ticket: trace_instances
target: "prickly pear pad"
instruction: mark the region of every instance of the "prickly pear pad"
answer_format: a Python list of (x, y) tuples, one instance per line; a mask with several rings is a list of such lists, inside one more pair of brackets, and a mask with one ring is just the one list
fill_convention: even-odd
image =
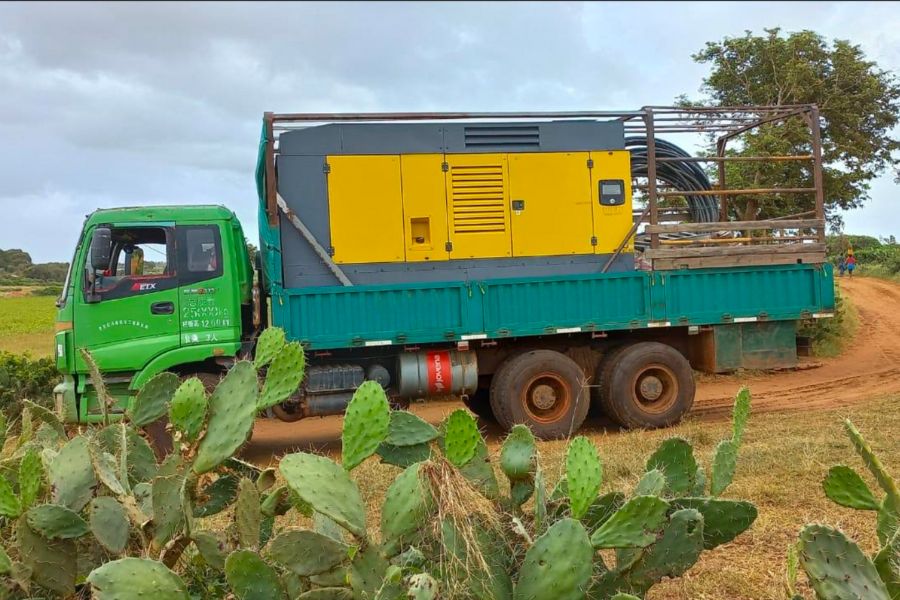
[(823, 482), (823, 486), (826, 496), (834, 502), (842, 506), (862, 510), (879, 510), (879, 504), (866, 483), (856, 471), (846, 465), (837, 465), (830, 468), (826, 477)]
[(125, 510), (117, 500), (109, 496), (95, 497), (90, 503), (90, 527), (92, 533), (99, 543), (109, 551), (116, 554), (123, 552), (128, 542), (130, 531), (130, 525)]
[(398, 410), (390, 412), (390, 424), (386, 443), (400, 447), (404, 447), (427, 443), (438, 437), (437, 429), (417, 416), (407, 411)]
[(225, 562), (225, 575), (231, 589), (239, 600), (280, 600), (285, 596), (279, 577), (273, 568), (267, 564), (254, 552), (247, 550), (237, 550), (229, 555)]
[(354, 393), (345, 413), (342, 437), (342, 460), (345, 470), (350, 471), (375, 452), (388, 435), (390, 420), (391, 420), (390, 409), (384, 390), (377, 382), (369, 380), (363, 383)]
[(169, 409), (169, 420), (176, 429), (181, 432), (186, 441), (191, 442), (196, 440), (203, 426), (206, 416), (208, 401), (204, 384), (195, 376), (183, 382), (174, 393)]
[(273, 539), (269, 547), (269, 552), (272, 559), (281, 564), (300, 576), (311, 576), (327, 572), (338, 566), (348, 558), (349, 547), (322, 534), (308, 530), (290, 530), (282, 533)]
[(635, 548), (644, 547), (655, 541), (657, 532), (661, 529), (666, 517), (666, 513), (669, 507), (669, 503), (655, 496), (639, 496), (631, 499), (615, 513), (591, 535), (591, 542), (595, 548)]
[(142, 427), (156, 421), (166, 414), (170, 400), (181, 382), (176, 374), (168, 372), (163, 372), (155, 376), (146, 383), (137, 394), (129, 411), (130, 419), (135, 426)]
[(67, 507), (77, 512), (81, 510), (89, 501), (93, 494), (93, 489), (97, 483), (91, 460), (87, 437), (75, 437), (62, 448), (53, 460), (48, 469), (48, 475), (52, 490), (52, 496), (53, 502)]
[(820, 600), (842, 600), (848, 598), (857, 598), (869, 600), (890, 600), (890, 595), (871, 561), (858, 547), (841, 532), (826, 526), (813, 524), (803, 528), (800, 535), (799, 552), (800, 562), (807, 574), (810, 583)]
[(33, 530), (41, 534), (47, 540), (59, 539), (74, 539), (85, 535), (89, 530), (88, 524), (78, 514), (63, 506), (51, 504), (44, 504), (31, 508), (26, 514), (28, 524)]
[(297, 342), (291, 342), (283, 347), (271, 362), (266, 373), (266, 380), (262, 392), (259, 397), (257, 409), (263, 410), (280, 403), (287, 399), (290, 395), (296, 391), (304, 376), (305, 370), (305, 356), (302, 346)]
[(18, 517), (22, 510), (22, 506), (19, 498), (15, 493), (10, 483), (0, 474), (0, 516), (11, 518)]
[(674, 495), (685, 495), (694, 488), (697, 469), (697, 464), (693, 454), (693, 448), (687, 441), (681, 438), (669, 438), (663, 442), (647, 461), (646, 470), (658, 469), (663, 472), (666, 478), (669, 491)]
[(286, 344), (284, 329), (279, 328), (269, 327), (262, 332), (257, 340), (255, 351), (254, 367), (258, 370), (264, 367), (270, 363)]
[(727, 487), (731, 484), (736, 470), (737, 462), (738, 447), (733, 440), (722, 440), (716, 447), (712, 467), (710, 492), (713, 496), (717, 496), (724, 492)]
[(584, 598), (592, 575), (592, 563), (593, 549), (587, 533), (581, 523), (576, 520), (567, 518), (556, 522), (542, 535), (536, 539), (531, 548), (527, 551), (520, 573), (514, 596), (514, 600), (579, 600)]
[(711, 549), (719, 545), (729, 542), (749, 528), (757, 517), (757, 508), (749, 502), (711, 498), (679, 498), (671, 501), (673, 506), (679, 508), (692, 508), (700, 512), (704, 518), (704, 549)]
[(197, 454), (192, 467), (194, 472), (199, 474), (209, 471), (231, 456), (246, 440), (252, 428), (256, 412), (256, 399), (258, 390), (257, 373), (249, 361), (238, 361), (220, 383), (212, 395), (209, 405), (209, 418), (206, 432), (199, 444)]
[(301, 452), (288, 455), (282, 458), (279, 469), (290, 488), (303, 500), (312, 506), (314, 510), (332, 519), (359, 538), (366, 538), (365, 517), (365, 509), (357, 486), (342, 468), (332, 461), (324, 457)]
[(510, 431), (501, 448), (500, 465), (502, 470), (511, 481), (529, 479), (533, 474), (535, 458), (535, 439), (530, 429), (525, 425), (517, 424)]
[(482, 438), (474, 418), (465, 409), (456, 409), (447, 419), (445, 423), (444, 449), (446, 458), (457, 467), (461, 467), (470, 461), (475, 454), (479, 442)]
[(645, 473), (640, 480), (634, 490), (634, 496), (646, 495), (657, 496), (661, 494), (665, 488), (666, 482), (664, 474), (656, 468)]
[(570, 442), (566, 458), (566, 477), (571, 510), (573, 518), (581, 519), (597, 496), (602, 482), (602, 466), (595, 446), (586, 437), (580, 436)]
[(399, 552), (404, 541), (421, 529), (432, 508), (432, 499), (430, 491), (419, 475), (420, 462), (409, 467), (395, 479), (388, 489), (382, 506), (381, 521), (382, 542), (386, 556), (393, 556)]
[(189, 597), (183, 582), (178, 576), (158, 561), (138, 558), (123, 558), (106, 564), (92, 571), (88, 579), (97, 600), (140, 600), (152, 598), (156, 600), (188, 600)]

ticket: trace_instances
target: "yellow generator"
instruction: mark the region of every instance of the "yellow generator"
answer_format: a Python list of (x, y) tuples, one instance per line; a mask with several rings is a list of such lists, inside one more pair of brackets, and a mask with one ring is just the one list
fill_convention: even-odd
[[(624, 143), (622, 122), (585, 120), (524, 123), (497, 123), (331, 124), (281, 133), (277, 166), (279, 194), (306, 226), (316, 242), (354, 283), (367, 284), (598, 272), (630, 231), (633, 222), (630, 155)], [(289, 246), (282, 254), (286, 288), (335, 284), (334, 276), (289, 223), (282, 225), (282, 242)], [(631, 270), (631, 240), (618, 261), (618, 270)]]

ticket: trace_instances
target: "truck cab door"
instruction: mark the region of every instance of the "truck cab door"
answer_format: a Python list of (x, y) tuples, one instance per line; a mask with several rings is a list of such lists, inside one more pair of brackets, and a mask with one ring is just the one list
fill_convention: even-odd
[(182, 346), (195, 346), (238, 342), (241, 334), (241, 320), (235, 271), (233, 264), (237, 260), (223, 251), (222, 235), (219, 226), (210, 224), (179, 224), (176, 233), (178, 252), (179, 286)]
[[(111, 252), (107, 269), (96, 271), (91, 267), (90, 250), (86, 249), (80, 260), (80, 291), (77, 295), (73, 317), (75, 348), (87, 348), (104, 372), (129, 372), (139, 370), (157, 355), (178, 347), (180, 343), (179, 306), (175, 229), (170, 223), (131, 223), (122, 225), (109, 225), (111, 236)], [(78, 370), (86, 369), (81, 357), (76, 355)]]

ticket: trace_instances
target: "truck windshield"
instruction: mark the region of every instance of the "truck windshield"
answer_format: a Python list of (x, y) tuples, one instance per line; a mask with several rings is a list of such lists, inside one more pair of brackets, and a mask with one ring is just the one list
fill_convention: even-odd
[(65, 304), (67, 300), (70, 285), (72, 281), (72, 275), (75, 262), (78, 254), (78, 250), (83, 242), (84, 238), (84, 224), (83, 224), (72, 258), (69, 262), (66, 275), (61, 292), (56, 301), (57, 308), (62, 308)]

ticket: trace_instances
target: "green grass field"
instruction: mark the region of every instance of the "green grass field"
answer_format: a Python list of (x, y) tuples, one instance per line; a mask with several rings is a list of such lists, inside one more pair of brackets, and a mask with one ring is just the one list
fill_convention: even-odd
[(55, 299), (51, 296), (5, 295), (0, 289), (0, 350), (15, 353), (28, 353), (36, 357), (49, 356), (53, 355), (55, 308)]

